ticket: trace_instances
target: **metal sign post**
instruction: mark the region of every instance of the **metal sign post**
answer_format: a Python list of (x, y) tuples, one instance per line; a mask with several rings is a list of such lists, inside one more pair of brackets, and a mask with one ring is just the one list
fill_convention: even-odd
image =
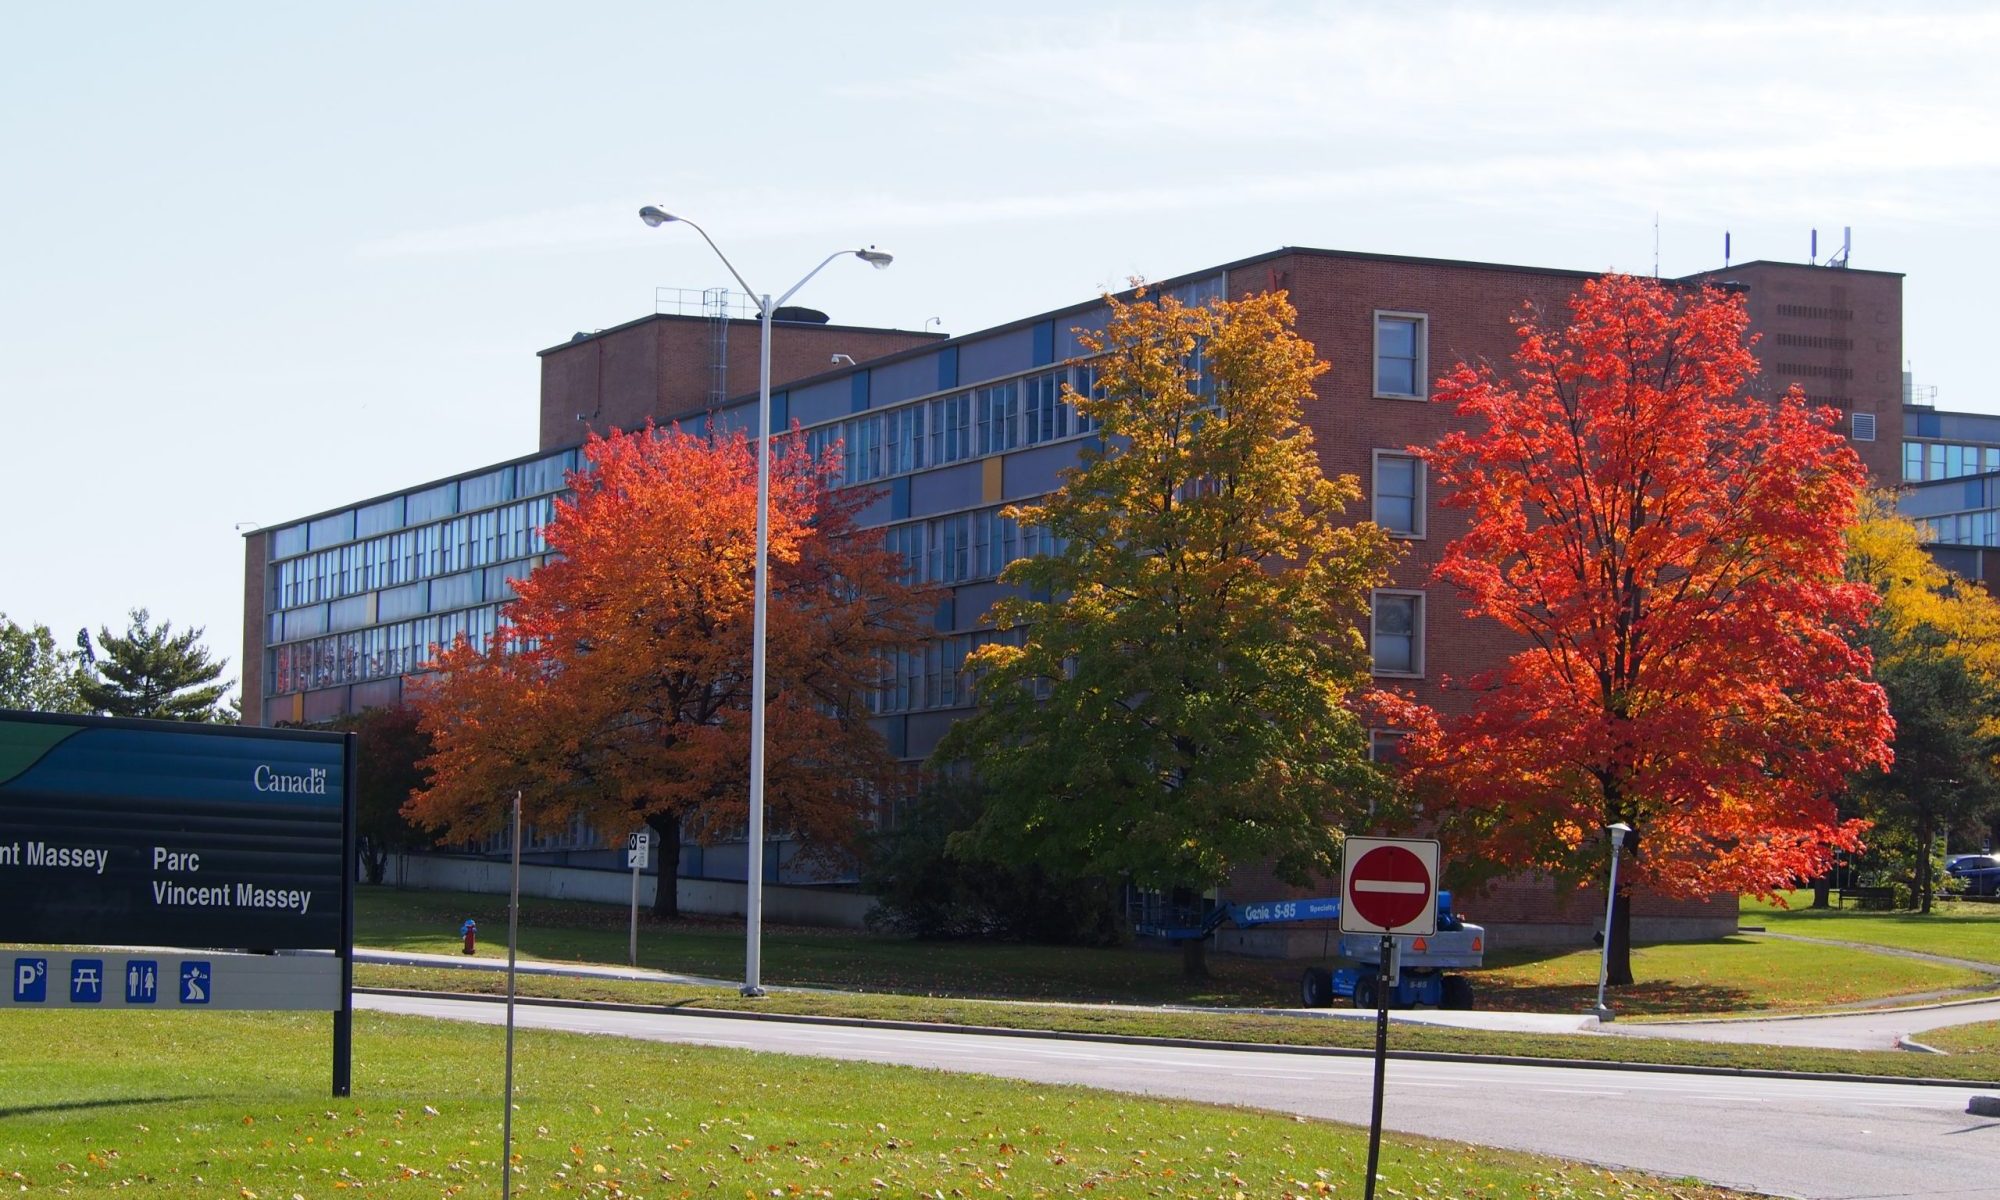
[(642, 830), (628, 835), (626, 858), (632, 873), (629, 945), (628, 950), (628, 965), (637, 968), (637, 934), (639, 890), (641, 873), (649, 864), (651, 839), (648, 831)]
[(1377, 1011), (1373, 1089), (1364, 1200), (1373, 1200), (1376, 1188), (1385, 1086), (1388, 1014), (1392, 990), (1398, 986), (1396, 936), (1435, 936), (1439, 845), (1435, 840), (1349, 837), (1345, 843), (1340, 929), (1343, 934), (1379, 933), (1380, 941), (1375, 987)]
[(509, 923), (504, 1100), (503, 1114), (502, 1199), (509, 1197), (511, 1181), (511, 1115), (512, 1111), (515, 1023), (516, 978), (521, 840), (521, 793), (516, 791), (513, 801), (511, 835), (512, 848)]

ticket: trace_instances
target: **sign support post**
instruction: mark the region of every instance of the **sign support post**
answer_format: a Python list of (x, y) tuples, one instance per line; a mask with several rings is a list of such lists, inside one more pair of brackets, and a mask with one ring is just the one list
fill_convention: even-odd
[(511, 874), (509, 916), (508, 983), (506, 1007), (506, 1031), (502, 1168), (502, 1200), (509, 1196), (511, 1183), (511, 1125), (513, 1085), (516, 986), (516, 952), (518, 932), (518, 909), (521, 845), (521, 793), (517, 790), (513, 799), (511, 830)]
[(651, 838), (648, 831), (642, 830), (628, 835), (627, 850), (627, 861), (632, 873), (631, 884), (631, 899), (628, 954), (628, 965), (637, 968), (637, 932), (639, 889), (641, 872), (649, 863)]
[(1398, 959), (1395, 936), (1435, 936), (1439, 845), (1436, 840), (1347, 837), (1343, 862), (1340, 928), (1343, 934), (1380, 934), (1374, 986), (1377, 1011), (1372, 1101), (1364, 1200), (1375, 1200), (1386, 1076), (1388, 1017), (1392, 989), (1398, 986)]
[(1387, 1046), (1389, 991), (1392, 986), (1391, 961), (1394, 948), (1392, 935), (1385, 934), (1381, 937), (1377, 981), (1377, 1009), (1373, 1093), (1364, 1196), (1364, 1200), (1374, 1200), (1379, 1157)]
[(350, 731), (344, 735), (343, 758), (344, 785), (347, 791), (343, 799), (343, 868), (341, 881), (340, 978), (339, 1006), (333, 1014), (332, 1096), (340, 1098), (351, 1095), (352, 1037), (353, 954), (355, 922), (354, 907), (355, 876), (357, 865), (357, 805), (353, 797), (354, 782), (357, 778), (358, 734)]

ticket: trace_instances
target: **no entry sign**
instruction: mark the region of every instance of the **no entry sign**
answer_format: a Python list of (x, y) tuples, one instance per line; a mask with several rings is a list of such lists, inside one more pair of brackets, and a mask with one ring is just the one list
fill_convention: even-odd
[(1430, 936), (1436, 933), (1436, 903), (1439, 842), (1427, 839), (1392, 839), (1349, 837), (1346, 842), (1343, 869), (1343, 900), (1340, 923), (1342, 933)]

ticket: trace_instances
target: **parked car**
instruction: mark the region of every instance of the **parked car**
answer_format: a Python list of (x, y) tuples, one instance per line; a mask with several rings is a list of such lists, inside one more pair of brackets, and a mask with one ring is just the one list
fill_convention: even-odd
[(1974, 855), (1955, 855), (1948, 858), (1946, 868), (1948, 876), (1959, 884), (1959, 889), (1968, 895), (1981, 896), (2000, 895), (2000, 855), (1978, 854)]

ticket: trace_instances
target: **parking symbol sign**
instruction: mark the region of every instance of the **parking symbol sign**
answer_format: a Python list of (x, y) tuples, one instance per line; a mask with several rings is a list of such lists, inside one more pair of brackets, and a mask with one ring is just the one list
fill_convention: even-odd
[(130, 1004), (152, 1004), (156, 1002), (158, 983), (158, 963), (152, 960), (128, 960), (125, 980), (125, 1003)]
[(14, 962), (13, 987), (13, 999), (15, 1003), (43, 1003), (46, 999), (47, 958), (16, 958)]
[(103, 997), (103, 959), (73, 959), (71, 963), (70, 984), (70, 1002), (74, 1004), (99, 1003)]
[(186, 1005), (208, 1004), (212, 982), (212, 971), (209, 961), (183, 961), (180, 974), (180, 1003)]

